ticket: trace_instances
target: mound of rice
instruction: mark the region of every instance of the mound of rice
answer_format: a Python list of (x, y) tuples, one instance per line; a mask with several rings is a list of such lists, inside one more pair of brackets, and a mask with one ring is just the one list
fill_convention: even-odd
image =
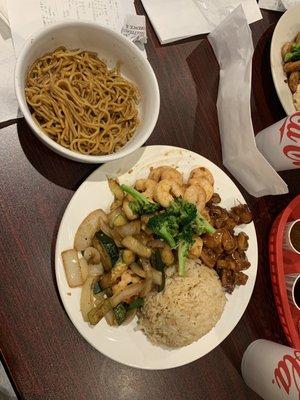
[(186, 266), (187, 272), (185, 277), (180, 277), (176, 275), (167, 276), (165, 288), (161, 293), (152, 293), (146, 298), (143, 306), (140, 311), (139, 318), (138, 327), (144, 331), (148, 338), (153, 344), (160, 345), (165, 345), (169, 347), (180, 347), (188, 345), (202, 337), (212, 329), (221, 317), (225, 304), (226, 298), (219, 279), (215, 271), (192, 260), (187, 260)]

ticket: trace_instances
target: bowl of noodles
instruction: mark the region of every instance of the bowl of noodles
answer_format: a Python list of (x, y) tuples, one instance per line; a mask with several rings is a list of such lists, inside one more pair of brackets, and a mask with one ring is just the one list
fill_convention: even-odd
[(124, 157), (143, 145), (152, 133), (158, 117), (160, 101), (159, 90), (156, 78), (151, 66), (143, 53), (124, 36), (98, 24), (79, 21), (69, 21), (44, 28), (27, 40), (17, 60), (15, 71), (15, 90), (20, 108), (31, 129), (42, 142), (57, 153), (71, 160), (88, 163), (101, 163)]

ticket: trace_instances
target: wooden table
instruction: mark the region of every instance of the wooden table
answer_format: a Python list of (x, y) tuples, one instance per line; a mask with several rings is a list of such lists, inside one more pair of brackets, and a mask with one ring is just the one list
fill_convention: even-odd
[[(60, 301), (54, 275), (54, 254), (57, 231), (66, 207), (78, 185), (97, 167), (68, 161), (49, 150), (35, 138), (23, 119), (1, 130), (0, 156), (2, 164), (0, 176), (1, 194), (1, 229), (0, 322), (0, 342), (3, 361), (20, 398), (29, 400), (94, 399), (109, 400), (206, 399), (259, 399), (244, 383), (240, 374), (240, 363), (244, 350), (255, 339), (264, 338), (283, 343), (285, 339), (275, 309), (269, 275), (267, 240), (271, 225), (277, 215), (296, 194), (296, 171), (281, 174), (286, 180), (291, 191), (289, 195), (256, 199), (241, 189), (253, 211), (259, 246), (258, 275), (253, 295), (247, 310), (236, 328), (220, 346), (201, 359), (183, 367), (164, 371), (142, 371), (115, 363), (92, 348), (78, 333), (67, 316)], [(195, 37), (176, 44), (161, 46), (149, 22), (147, 54), (157, 76), (161, 94), (161, 107), (158, 123), (147, 144), (165, 144), (179, 146), (198, 152), (222, 168), (221, 154), (216, 107), (218, 80), (218, 66), (207, 40), (202, 37)], [(273, 25), (281, 14), (273, 12), (263, 12), (264, 19), (252, 25), (253, 36), (256, 49), (254, 57), (252, 111), (254, 127), (256, 132), (285, 116), (272, 85), (269, 63), (269, 48)], [(138, 3), (138, 12), (144, 13), (143, 7)]]

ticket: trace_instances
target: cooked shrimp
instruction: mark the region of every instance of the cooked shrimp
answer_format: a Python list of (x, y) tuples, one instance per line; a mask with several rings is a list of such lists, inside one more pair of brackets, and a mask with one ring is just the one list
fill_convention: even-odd
[(177, 182), (181, 186), (183, 182), (183, 178), (181, 173), (174, 168), (169, 166), (161, 166), (156, 168), (150, 170), (150, 172), (148, 178), (158, 182), (165, 179), (171, 180)]
[(208, 202), (211, 198), (214, 192), (214, 190), (213, 186), (208, 179), (207, 179), (203, 177), (201, 178), (193, 178), (189, 180), (189, 184), (192, 185), (197, 185), (201, 186), (204, 190), (206, 195), (206, 202)]
[(187, 201), (191, 203), (195, 204), (199, 212), (200, 212), (204, 209), (206, 201), (206, 195), (205, 191), (201, 186), (197, 185), (191, 185), (185, 190), (183, 198)]
[(197, 237), (194, 242), (190, 249), (189, 254), (188, 252), (188, 257), (194, 259), (195, 259), (199, 258), (202, 252), (203, 244), (203, 240), (199, 237)]
[(138, 179), (135, 184), (135, 188), (139, 191), (146, 197), (151, 200), (153, 199), (154, 191), (157, 184), (158, 183), (154, 180), (150, 179)]
[(206, 178), (211, 184), (212, 185), (214, 185), (214, 179), (212, 174), (207, 168), (203, 167), (199, 167), (194, 169), (190, 172), (188, 183), (189, 184), (190, 184), (190, 180), (195, 178), (196, 179)]
[(138, 218), (138, 215), (133, 212), (130, 206), (130, 201), (127, 195), (123, 202), (122, 208), (128, 220), (133, 220)]
[(166, 179), (163, 179), (156, 185), (154, 193), (154, 199), (160, 204), (164, 207), (168, 207), (175, 197), (182, 197), (183, 195), (183, 190), (181, 186), (177, 183), (175, 181), (171, 181)]

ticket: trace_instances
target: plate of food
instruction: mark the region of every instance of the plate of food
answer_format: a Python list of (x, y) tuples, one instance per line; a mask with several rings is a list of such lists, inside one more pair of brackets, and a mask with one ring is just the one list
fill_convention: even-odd
[(127, 157), (104, 164), (90, 175), (74, 194), (62, 218), (56, 242), (55, 269), (58, 288), (65, 310), (79, 333), (97, 350), (116, 361), (134, 367), (148, 369), (166, 369), (180, 366), (200, 358), (215, 348), (229, 335), (244, 313), (253, 291), (257, 269), (257, 240), (251, 213), (236, 185), (219, 167), (200, 155), (184, 149), (168, 146), (147, 146), (136, 151)]
[(275, 28), (272, 39), (271, 46), (270, 55), (271, 71), (276, 91), (282, 105), (287, 115), (290, 115), (297, 111), (300, 111), (300, 26), (300, 6), (298, 5), (289, 9), (282, 15)]

